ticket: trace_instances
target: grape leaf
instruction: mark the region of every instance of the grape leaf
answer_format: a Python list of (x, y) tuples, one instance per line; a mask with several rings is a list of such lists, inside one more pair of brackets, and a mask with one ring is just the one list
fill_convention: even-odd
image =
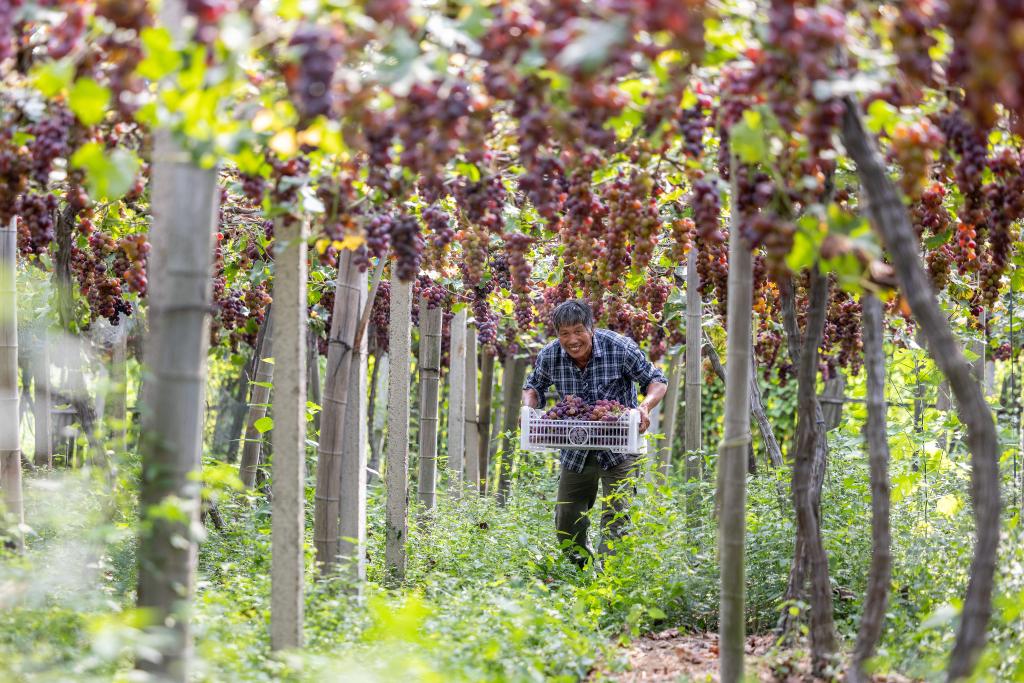
[(99, 84), (91, 78), (85, 77), (77, 80), (70, 90), (68, 103), (70, 108), (82, 123), (87, 126), (92, 126), (103, 120), (111, 99), (111, 90)]
[(133, 151), (121, 148), (110, 151), (98, 142), (90, 142), (79, 148), (70, 159), (72, 167), (84, 170), (86, 174), (86, 182), (91, 196), (96, 200), (104, 198), (111, 200), (118, 199), (130, 189), (142, 163)]
[(273, 419), (267, 415), (253, 422), (253, 426), (261, 435), (273, 429), (274, 423)]

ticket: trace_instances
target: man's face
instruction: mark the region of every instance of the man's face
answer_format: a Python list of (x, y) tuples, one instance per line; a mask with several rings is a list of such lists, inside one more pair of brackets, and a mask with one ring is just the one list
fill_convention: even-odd
[(593, 332), (582, 324), (561, 326), (558, 330), (558, 338), (562, 347), (573, 360), (581, 363), (587, 361), (591, 354), (593, 343)]

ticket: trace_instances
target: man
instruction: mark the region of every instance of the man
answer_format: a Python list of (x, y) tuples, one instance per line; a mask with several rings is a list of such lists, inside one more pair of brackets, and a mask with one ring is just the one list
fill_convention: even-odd
[[(649, 361), (633, 340), (605, 329), (594, 329), (593, 312), (584, 301), (574, 300), (561, 303), (553, 312), (552, 321), (558, 337), (540, 352), (533, 371), (524, 383), (523, 404), (535, 408), (543, 406), (547, 389), (553, 384), (559, 396), (575, 395), (591, 405), (600, 399), (615, 400), (630, 408), (639, 407), (641, 434), (650, 426), (650, 412), (663, 398), (667, 389), (667, 381), (663, 373)], [(607, 451), (563, 449), (560, 458), (562, 467), (559, 481), (555, 514), (556, 533), (560, 541), (571, 541), (566, 549), (569, 558), (581, 568), (595, 557), (588, 540), (589, 520), (587, 514), (595, 503), (599, 484), (603, 487), (604, 502), (601, 515), (602, 539), (598, 552), (602, 554), (609, 552), (609, 540), (624, 535), (630, 495), (636, 492), (628, 486), (638, 455)], [(645, 399), (638, 407), (636, 383), (645, 388)]]

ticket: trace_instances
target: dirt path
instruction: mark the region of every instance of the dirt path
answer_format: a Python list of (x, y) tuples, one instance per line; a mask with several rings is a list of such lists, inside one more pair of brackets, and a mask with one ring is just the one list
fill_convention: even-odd
[[(669, 683), (686, 682), (701, 683), (718, 681), (718, 635), (714, 633), (680, 634), (677, 629), (670, 629), (656, 634), (650, 634), (634, 641), (624, 653), (629, 669), (623, 672), (609, 672), (603, 667), (598, 668), (588, 677), (588, 681), (615, 681), (619, 683)], [(778, 650), (775, 646), (775, 637), (771, 635), (755, 635), (747, 638), (745, 650), (748, 676), (762, 683), (801, 683), (819, 679), (809, 676), (810, 662), (805, 653), (794, 650)], [(900, 676), (875, 676), (874, 683), (911, 683), (911, 679)]]

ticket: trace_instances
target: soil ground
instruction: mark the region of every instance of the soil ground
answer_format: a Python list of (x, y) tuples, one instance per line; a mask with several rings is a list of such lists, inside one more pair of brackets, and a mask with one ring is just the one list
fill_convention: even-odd
[[(633, 641), (624, 652), (628, 670), (621, 672), (611, 672), (600, 666), (589, 676), (588, 681), (614, 681), (620, 683), (702, 683), (718, 681), (718, 635), (714, 633), (681, 633), (676, 629), (669, 629), (658, 633), (646, 635)], [(823, 680), (810, 675), (810, 659), (805, 649), (782, 649), (776, 646), (776, 637), (769, 634), (748, 636), (746, 644), (746, 668), (748, 679), (766, 683), (800, 683)], [(911, 683), (911, 679), (896, 675), (877, 675), (872, 679), (876, 683)]]

